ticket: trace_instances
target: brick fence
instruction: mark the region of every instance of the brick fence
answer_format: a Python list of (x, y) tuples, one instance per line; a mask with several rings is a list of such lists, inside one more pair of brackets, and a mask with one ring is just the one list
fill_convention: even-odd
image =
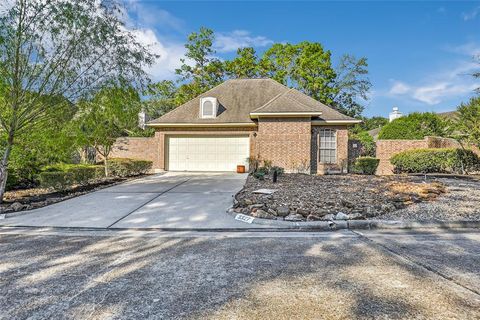
[(109, 156), (111, 158), (127, 158), (145, 160), (149, 160), (153, 162), (153, 168), (157, 167), (159, 162), (158, 141), (157, 137), (123, 137), (118, 139), (117, 140)]
[[(381, 159), (376, 173), (378, 175), (389, 175), (393, 174), (393, 166), (390, 162), (390, 160), (395, 154), (409, 150), (425, 148), (460, 148), (461, 146), (459, 142), (453, 139), (438, 137), (429, 137), (424, 138), (423, 140), (378, 140), (376, 143), (376, 158)], [(480, 150), (474, 147), (470, 148), (480, 155)]]

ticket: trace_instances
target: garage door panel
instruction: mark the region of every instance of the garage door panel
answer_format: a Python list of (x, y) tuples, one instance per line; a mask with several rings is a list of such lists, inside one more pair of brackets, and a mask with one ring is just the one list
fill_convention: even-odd
[(246, 161), (249, 156), (249, 136), (192, 136), (188, 137), (182, 136), (172, 136), (168, 138), (168, 152), (167, 159), (168, 170), (175, 171), (235, 171), (237, 165), (241, 164), (246, 165)]

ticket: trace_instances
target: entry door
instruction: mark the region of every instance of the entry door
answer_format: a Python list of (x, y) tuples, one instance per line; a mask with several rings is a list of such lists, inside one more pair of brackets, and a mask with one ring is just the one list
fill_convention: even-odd
[(167, 148), (168, 156), (167, 168), (171, 171), (235, 171), (237, 165), (246, 165), (249, 154), (249, 136), (172, 136), (167, 138), (168, 144)]

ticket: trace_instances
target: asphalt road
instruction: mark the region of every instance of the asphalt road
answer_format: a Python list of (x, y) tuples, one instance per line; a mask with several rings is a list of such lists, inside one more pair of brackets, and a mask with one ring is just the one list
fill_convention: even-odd
[(128, 231), (81, 231), (3, 228), (0, 233), (0, 319), (260, 319), (472, 319), (480, 319), (480, 230), (458, 232), (425, 230), (421, 233), (371, 231), (359, 233), (349, 231), (321, 233), (172, 233)]

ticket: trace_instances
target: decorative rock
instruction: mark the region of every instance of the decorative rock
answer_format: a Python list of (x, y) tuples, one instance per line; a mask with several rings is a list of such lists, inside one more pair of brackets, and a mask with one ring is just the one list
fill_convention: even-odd
[(265, 219), (275, 219), (276, 217), (261, 209), (257, 209), (256, 211), (251, 214), (253, 217)]
[(334, 215), (332, 214), (328, 214), (324, 216), (323, 215), (322, 220), (332, 220), (334, 219)]
[(309, 216), (308, 214), (307, 221), (317, 221), (322, 220), (322, 217), (314, 214), (310, 214)]
[(245, 204), (245, 205), (249, 206), (247, 205), (252, 205), (253, 203), (254, 202), (250, 199), (245, 199), (243, 200)]
[(352, 213), (348, 215), (348, 219), (351, 220), (361, 220), (365, 219), (365, 216), (363, 214), (359, 213)]
[(305, 209), (301, 208), (298, 208), (296, 211), (296, 213), (302, 215), (303, 217), (307, 217), (310, 213), (310, 210)]
[(281, 206), (277, 208), (277, 215), (281, 217), (285, 217), (288, 216), (290, 212), (289, 208), (284, 206)]
[(338, 212), (335, 216), (334, 220), (347, 220), (349, 219), (349, 215), (342, 212)]
[(14, 211), (21, 211), (24, 207), (24, 205), (18, 202), (16, 202), (14, 203), (9, 207)]
[(329, 211), (327, 210), (322, 209), (318, 209), (314, 211), (313, 214), (314, 215), (321, 217), (325, 216), (325, 215), (329, 214)]
[(277, 213), (274, 209), (270, 208), (268, 209), (268, 213), (273, 215), (277, 216)]
[(291, 214), (287, 216), (284, 219), (287, 221), (303, 221), (304, 219), (304, 217), (302, 215), (298, 214)]

